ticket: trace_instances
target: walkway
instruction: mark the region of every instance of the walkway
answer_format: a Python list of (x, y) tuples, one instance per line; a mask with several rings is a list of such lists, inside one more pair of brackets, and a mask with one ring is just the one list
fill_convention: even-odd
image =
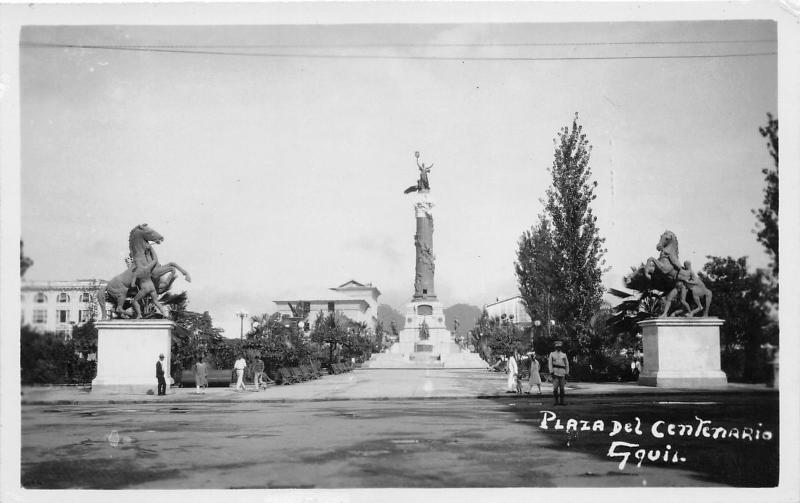
[[(285, 386), (273, 385), (264, 390), (256, 392), (250, 383), (247, 392), (235, 392), (232, 388), (220, 387), (208, 388), (205, 394), (195, 394), (195, 388), (173, 388), (169, 390), (167, 396), (98, 392), (73, 386), (22, 387), (22, 404), (140, 403), (175, 402), (181, 403), (204, 402), (269, 402), (349, 400), (428, 399), (459, 398), (484, 398), (505, 396), (507, 375), (480, 370), (438, 369), (409, 370), (405, 369), (357, 369), (346, 374), (328, 375), (316, 380)], [(568, 395), (670, 394), (704, 393), (712, 390), (700, 389), (658, 388), (639, 386), (635, 383), (580, 383), (568, 384)], [(745, 392), (768, 393), (777, 391), (763, 385), (729, 384), (726, 388), (713, 390), (714, 392)], [(542, 387), (544, 396), (549, 397), (551, 389), (545, 382)]]

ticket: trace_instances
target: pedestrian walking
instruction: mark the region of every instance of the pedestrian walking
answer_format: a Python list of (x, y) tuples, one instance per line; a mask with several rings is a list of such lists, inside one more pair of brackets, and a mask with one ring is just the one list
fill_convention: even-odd
[(239, 391), (241, 386), (242, 391), (246, 391), (246, 387), (243, 381), (244, 371), (247, 365), (245, 360), (244, 355), (240, 355), (239, 359), (235, 361), (234, 367), (237, 377), (237, 381), (235, 387), (235, 391)]
[(569, 362), (566, 354), (561, 351), (562, 345), (562, 341), (555, 341), (554, 346), (554, 351), (550, 353), (548, 360), (553, 386), (554, 405), (565, 405), (564, 401), (566, 376), (569, 374)]
[(532, 393), (533, 387), (535, 384), (538, 389), (538, 394), (541, 395), (541, 385), (542, 383), (540, 373), (540, 365), (535, 352), (529, 353), (530, 361), (530, 366), (529, 387), (528, 394)]
[(253, 363), (254, 379), (254, 384), (256, 391), (260, 391), (263, 378), (264, 370), (265, 366), (263, 361), (258, 355)]
[(508, 393), (518, 392), (517, 389), (517, 379), (519, 370), (516, 356), (513, 353), (508, 359), (508, 365), (507, 369), (508, 373), (507, 390)]
[(166, 384), (164, 368), (165, 363), (164, 362), (165, 357), (163, 353), (159, 355), (159, 359), (156, 364), (157, 390), (157, 395), (162, 396), (166, 394)]
[(203, 362), (203, 358), (201, 355), (194, 367), (194, 374), (196, 386), (196, 393), (200, 395), (202, 387), (202, 393), (205, 394), (205, 390), (208, 385), (207, 376), (208, 378), (208, 373), (207, 364)]

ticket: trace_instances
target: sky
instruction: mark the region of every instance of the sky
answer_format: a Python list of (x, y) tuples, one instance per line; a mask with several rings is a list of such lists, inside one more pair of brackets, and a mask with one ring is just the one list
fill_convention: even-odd
[(34, 265), (25, 276), (29, 280), (109, 279), (124, 270), (128, 233), (136, 224), (147, 223), (166, 238), (157, 248), (161, 262), (175, 262), (191, 272), (192, 282), (178, 281), (173, 289), (188, 291), (192, 311), (208, 311), (231, 338), (240, 334), (236, 312), (274, 313), (273, 300), (296, 297), (350, 281), (370, 282), (382, 291), (380, 301), (402, 310), (413, 294), (415, 221), (412, 200), (402, 192), (418, 179), (414, 153), (433, 167), (429, 177), (434, 206), (437, 296), (446, 306), (463, 302), (479, 306), (518, 294), (513, 266), (520, 234), (535, 224), (549, 183), (556, 134), (577, 114), (593, 150), (590, 164), (597, 186), (593, 210), (607, 249), (604, 286), (618, 289), (629, 270), (653, 255), (661, 232), (671, 229), (679, 238), (681, 258), (700, 268), (708, 255), (748, 256), (752, 267), (765, 267), (769, 260), (755, 236), (756, 220), (751, 211), (763, 205), (764, 169), (773, 163), (758, 130), (777, 109), (776, 25), (769, 21), (684, 22), (239, 26), (26, 26), (20, 34), (21, 234)]

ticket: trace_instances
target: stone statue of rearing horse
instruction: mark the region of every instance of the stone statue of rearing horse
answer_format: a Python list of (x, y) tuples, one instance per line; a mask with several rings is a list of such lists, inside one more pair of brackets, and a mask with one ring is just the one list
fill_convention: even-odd
[[(671, 288), (664, 296), (664, 309), (661, 316), (665, 317), (675, 297), (680, 293), (680, 300), (685, 310), (685, 315), (691, 317), (702, 309), (704, 312), (703, 316), (708, 316), (712, 295), (700, 279), (691, 270), (689, 263), (680, 264), (678, 257), (678, 242), (676, 236), (668, 230), (662, 233), (656, 248), (660, 253), (658, 260), (652, 257), (648, 258), (644, 268), (644, 275), (651, 280), (653, 272), (658, 271), (665, 276)], [(697, 307), (693, 311), (686, 301), (687, 290), (691, 292)], [(705, 305), (701, 304), (701, 299), (705, 300)]]
[(128, 297), (133, 297), (132, 304), (137, 319), (142, 317), (140, 301), (148, 297), (161, 315), (166, 318), (167, 314), (164, 308), (158, 300), (159, 295), (167, 292), (177, 277), (177, 272), (182, 273), (187, 281), (191, 281), (189, 274), (182, 268), (174, 263), (160, 264), (151, 243), (161, 244), (163, 237), (157, 232), (146, 224), (135, 226), (131, 231), (129, 237), (129, 248), (132, 265), (125, 271), (116, 276), (107, 283), (105, 287), (98, 292), (98, 299), (103, 319), (107, 319), (105, 302), (109, 300), (115, 303), (114, 313), (121, 317), (126, 315), (123, 309), (123, 305)]

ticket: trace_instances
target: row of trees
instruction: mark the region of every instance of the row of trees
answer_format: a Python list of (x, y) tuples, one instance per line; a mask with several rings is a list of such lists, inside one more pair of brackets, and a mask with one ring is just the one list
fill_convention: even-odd
[(186, 310), (185, 294), (170, 306), (171, 317), (176, 323), (173, 340), (173, 360), (183, 369), (188, 369), (202, 356), (214, 368), (232, 368), (236, 359), (242, 354), (249, 363), (259, 357), (264, 361), (268, 373), (272, 373), (282, 366), (295, 366), (313, 361), (325, 364), (353, 358), (364, 360), (369, 358), (372, 352), (381, 349), (374, 332), (363, 323), (358, 323), (344, 316), (341, 312), (319, 313), (310, 330), (297, 322), (308, 315), (287, 317), (277, 313), (251, 316), (251, 328), (244, 339), (225, 339), (220, 329), (213, 327), (211, 318), (207, 312), (200, 314)]
[[(214, 327), (209, 312), (199, 313), (187, 310), (187, 295), (183, 293), (161, 299), (169, 309), (170, 317), (176, 324), (172, 336), (172, 364), (171, 375), (178, 381), (183, 369), (191, 369), (201, 356), (214, 368), (231, 368), (239, 355), (245, 355), (246, 360), (254, 361), (256, 357), (263, 359), (268, 371), (274, 371), (283, 366), (296, 366), (313, 360), (325, 364), (354, 358), (364, 361), (373, 353), (382, 349), (382, 338), (363, 323), (354, 322), (339, 312), (318, 315), (311, 331), (304, 331), (295, 323), (283, 319), (280, 314), (253, 316), (252, 328), (245, 339), (226, 339), (221, 328)], [(21, 330), (21, 377), (23, 384), (45, 383), (56, 384), (89, 384), (96, 374), (96, 362), (89, 356), (97, 353), (97, 331), (92, 320), (73, 329), (72, 337), (66, 339), (53, 333), (41, 333), (25, 325)]]
[[(473, 330), (475, 345), (486, 359), (492, 354), (510, 355), (515, 348), (533, 348), (539, 353), (550, 352), (554, 338), (562, 339), (568, 354), (573, 358), (575, 374), (588, 374), (590, 370), (626, 367), (625, 350), (639, 346), (637, 321), (658, 315), (663, 309), (660, 291), (642, 290), (636, 298), (622, 303), (614, 309), (602, 303), (605, 248), (591, 206), (597, 185), (591, 178), (590, 157), (592, 149), (576, 114), (571, 125), (561, 129), (555, 140), (554, 160), (549, 170), (553, 180), (543, 200), (544, 209), (531, 229), (524, 232), (519, 240), (515, 268), (520, 294), (532, 319), (544, 322), (543, 328), (517, 329), (511, 319), (490, 319), (485, 312)], [(722, 362), (729, 379), (755, 381), (765, 379), (762, 344), (778, 344), (778, 327), (775, 314), (778, 305), (778, 121), (768, 113), (767, 126), (759, 128), (775, 166), (762, 170), (765, 180), (763, 207), (753, 212), (757, 220), (756, 236), (771, 259), (769, 269), (751, 271), (746, 257), (710, 256), (699, 272), (700, 278), (713, 293), (712, 314), (726, 320), (721, 329)]]

